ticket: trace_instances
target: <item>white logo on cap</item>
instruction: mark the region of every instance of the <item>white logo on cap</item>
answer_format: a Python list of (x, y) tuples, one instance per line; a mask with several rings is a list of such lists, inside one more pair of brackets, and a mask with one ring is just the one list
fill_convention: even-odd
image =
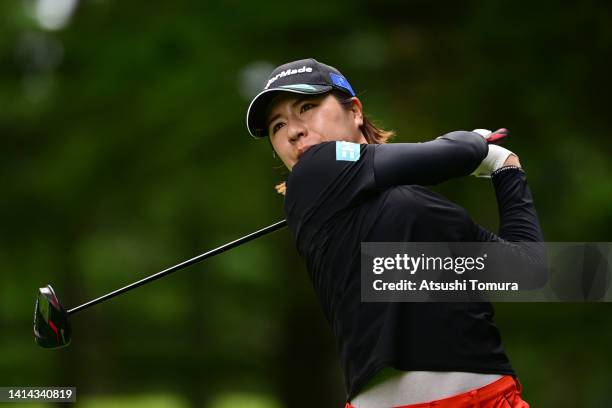
[(295, 74), (308, 72), (308, 73), (312, 72), (312, 68), (310, 67), (303, 66), (302, 68), (296, 69), (288, 69), (285, 71), (283, 71), (272, 78), (269, 79), (267, 84), (264, 88), (264, 90), (269, 88), (269, 86), (279, 78)]

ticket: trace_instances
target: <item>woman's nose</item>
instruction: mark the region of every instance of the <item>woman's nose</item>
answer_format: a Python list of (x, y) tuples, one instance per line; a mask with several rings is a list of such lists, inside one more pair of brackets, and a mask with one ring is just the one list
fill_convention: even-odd
[(297, 141), (301, 137), (305, 137), (307, 134), (307, 130), (303, 123), (298, 118), (289, 122), (287, 126), (288, 126), (288, 136), (290, 141), (293, 142)]

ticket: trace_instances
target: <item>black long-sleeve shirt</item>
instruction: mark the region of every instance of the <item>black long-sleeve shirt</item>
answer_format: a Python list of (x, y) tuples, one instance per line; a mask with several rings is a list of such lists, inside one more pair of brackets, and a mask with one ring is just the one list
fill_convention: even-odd
[(310, 148), (294, 167), (287, 181), (285, 213), (299, 252), (305, 260), (316, 293), (336, 339), (349, 400), (382, 368), (388, 366), (401, 370), (456, 371), (514, 374), (503, 348), (499, 332), (493, 321), (493, 309), (490, 303), (361, 303), (360, 298), (360, 242), (465, 242), (488, 241), (506, 242), (512, 251), (524, 250), (515, 241), (542, 241), (542, 235), (524, 173), (519, 169), (505, 169), (491, 176), (497, 195), (501, 220), (499, 236), (477, 225), (464, 209), (422, 186), (469, 174), (477, 167), (487, 154), (488, 148), (482, 136), (471, 132), (453, 132), (428, 143), (373, 145), (358, 145), (342, 142), (325, 142)]

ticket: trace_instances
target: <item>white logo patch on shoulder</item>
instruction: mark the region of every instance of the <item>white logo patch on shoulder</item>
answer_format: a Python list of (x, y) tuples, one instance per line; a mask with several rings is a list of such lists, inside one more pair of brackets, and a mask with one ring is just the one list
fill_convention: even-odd
[(356, 143), (341, 141), (336, 141), (336, 161), (358, 161), (360, 157), (360, 144)]

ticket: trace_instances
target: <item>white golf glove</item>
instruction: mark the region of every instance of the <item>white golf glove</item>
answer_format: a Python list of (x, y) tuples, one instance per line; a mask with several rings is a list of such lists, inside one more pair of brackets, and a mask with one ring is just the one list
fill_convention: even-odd
[[(500, 146), (493, 144), (489, 144), (488, 154), (478, 167), (472, 174), (477, 177), (483, 177), (490, 178), (492, 173), (496, 170), (502, 167), (507, 159), (513, 152)], [(486, 129), (476, 129), (472, 132), (478, 133), (486, 139), (492, 132)]]

